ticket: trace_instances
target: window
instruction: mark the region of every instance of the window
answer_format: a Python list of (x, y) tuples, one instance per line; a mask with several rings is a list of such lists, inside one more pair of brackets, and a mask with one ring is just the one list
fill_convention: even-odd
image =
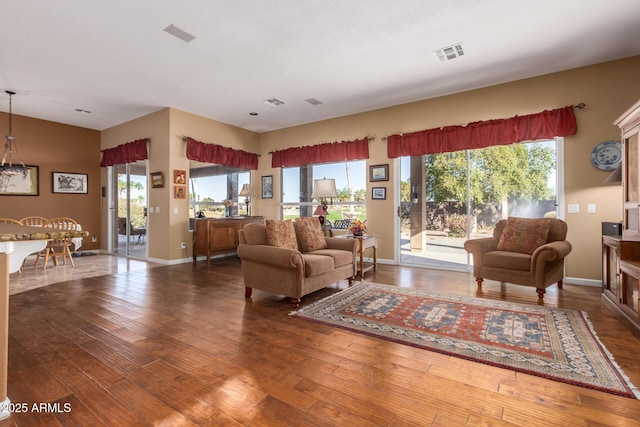
[(318, 200), (311, 200), (314, 179), (330, 178), (335, 179), (338, 196), (329, 207), (327, 218), (332, 224), (335, 220), (351, 218), (366, 219), (366, 160), (358, 161), (308, 165), (281, 169), (282, 192), (281, 197), (281, 218), (288, 219), (313, 216), (313, 212), (318, 204)]
[(206, 218), (221, 218), (225, 216), (225, 200), (231, 200), (233, 204), (230, 209), (231, 216), (247, 215), (247, 206), (244, 202), (244, 198), (238, 195), (244, 184), (250, 183), (250, 171), (217, 165), (190, 168), (189, 175), (189, 213), (192, 218), (200, 211)]

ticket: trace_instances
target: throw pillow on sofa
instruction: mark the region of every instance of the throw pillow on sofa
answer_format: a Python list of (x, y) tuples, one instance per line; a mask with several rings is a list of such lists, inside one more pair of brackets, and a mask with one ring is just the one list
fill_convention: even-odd
[(537, 219), (509, 217), (501, 236), (497, 246), (497, 250), (503, 251), (523, 253), (531, 255), (539, 247), (547, 243), (548, 236), (550, 225), (549, 221), (542, 219)]
[(327, 248), (327, 243), (319, 221), (317, 217), (304, 217), (302, 218), (296, 218), (296, 225), (298, 233), (298, 237), (302, 248), (302, 252), (310, 252), (316, 250)]
[(294, 250), (298, 250), (298, 246), (294, 227), (292, 220), (275, 220), (265, 219), (265, 226), (268, 245), (280, 247)]

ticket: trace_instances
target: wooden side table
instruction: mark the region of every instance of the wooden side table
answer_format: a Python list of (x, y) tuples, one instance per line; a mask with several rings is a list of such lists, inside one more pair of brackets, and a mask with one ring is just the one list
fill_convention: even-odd
[[(377, 248), (379, 236), (375, 235), (354, 236), (350, 235), (344, 235), (342, 236), (336, 236), (342, 238), (356, 238), (358, 241), (358, 251), (359, 255), (358, 270), (360, 277), (361, 282), (364, 278), (364, 273), (371, 270), (377, 271)], [(368, 248), (372, 248), (373, 256), (373, 263), (369, 264), (365, 266), (364, 259), (364, 251)]]

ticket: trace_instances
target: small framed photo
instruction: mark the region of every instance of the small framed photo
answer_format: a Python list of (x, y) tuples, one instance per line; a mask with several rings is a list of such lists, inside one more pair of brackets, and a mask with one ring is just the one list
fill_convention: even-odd
[(78, 173), (52, 172), (52, 192), (55, 193), (78, 194), (88, 194), (88, 174)]
[(369, 182), (382, 181), (389, 181), (389, 171), (388, 173), (389, 168), (388, 164), (384, 164), (380, 165), (373, 165), (369, 167)]
[(272, 199), (273, 197), (273, 175), (268, 175), (270, 176), (262, 176), (262, 198), (265, 199)]
[(372, 200), (385, 200), (386, 198), (386, 187), (373, 187), (372, 190)]
[(163, 172), (155, 172), (150, 174), (152, 188), (163, 188), (164, 186), (164, 176)]
[(186, 184), (186, 171), (182, 170), (174, 170), (174, 184)]
[(186, 186), (184, 186), (176, 185), (174, 188), (174, 198), (177, 199), (185, 199), (186, 197)]

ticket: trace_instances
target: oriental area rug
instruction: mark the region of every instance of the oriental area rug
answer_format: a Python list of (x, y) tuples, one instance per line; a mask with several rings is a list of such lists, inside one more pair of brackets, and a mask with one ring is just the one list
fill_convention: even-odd
[(640, 393), (630, 382), (598, 338), (586, 314), (580, 311), (459, 296), (446, 295), (373, 283), (363, 282), (292, 313), (293, 316), (469, 360), (640, 400)]

